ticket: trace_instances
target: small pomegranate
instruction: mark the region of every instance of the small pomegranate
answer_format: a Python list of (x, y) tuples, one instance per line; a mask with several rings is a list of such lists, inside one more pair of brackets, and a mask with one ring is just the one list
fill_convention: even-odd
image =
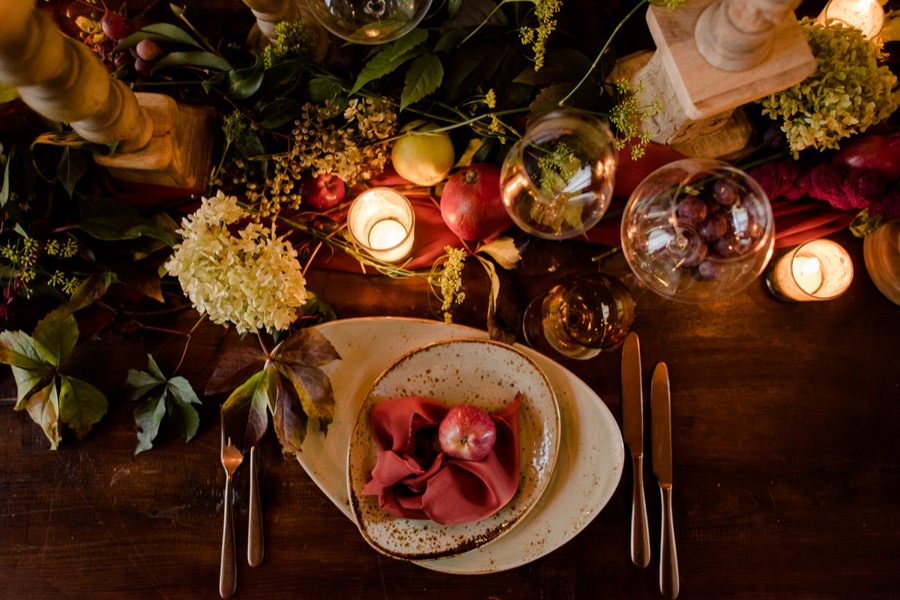
[(514, 225), (502, 201), (500, 187), (500, 168), (495, 165), (484, 163), (470, 165), (452, 174), (443, 188), (440, 201), (442, 218), (449, 229), (463, 240), (470, 241), (482, 241), (492, 239)]

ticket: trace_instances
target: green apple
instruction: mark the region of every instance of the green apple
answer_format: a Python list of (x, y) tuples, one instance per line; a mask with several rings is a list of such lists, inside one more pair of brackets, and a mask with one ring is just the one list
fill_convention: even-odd
[(430, 186), (437, 184), (447, 176), (454, 165), (455, 157), (453, 145), (449, 135), (445, 132), (430, 132), (426, 130), (437, 127), (432, 124), (424, 124), (419, 130), (409, 131), (394, 142), (392, 149), (392, 163), (397, 173), (402, 177), (417, 185)]

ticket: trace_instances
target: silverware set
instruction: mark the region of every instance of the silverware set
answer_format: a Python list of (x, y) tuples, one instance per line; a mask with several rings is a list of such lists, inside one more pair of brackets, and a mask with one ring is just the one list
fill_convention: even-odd
[[(660, 591), (665, 598), (675, 599), (678, 595), (680, 586), (672, 509), (673, 475), (671, 433), (671, 400), (667, 365), (661, 362), (654, 367), (651, 383), (651, 428), (652, 466), (660, 488), (662, 511), (662, 521), (660, 537), (660, 558), (659, 581)], [(643, 480), (644, 426), (643, 405), (643, 388), (639, 338), (633, 331), (627, 337), (623, 345), (621, 370), (622, 376), (622, 390), (623, 438), (632, 456), (633, 483), (631, 533), (631, 559), (636, 566), (645, 567), (649, 564), (651, 554)]]
[[(244, 460), (244, 454), (225, 433), (224, 414), (220, 414), (221, 434), (221, 462), (226, 474), (224, 495), (223, 524), (219, 585), (219, 590), (221, 598), (229, 598), (237, 588), (235, 540), (233, 517), (233, 476)], [(263, 523), (258, 484), (258, 463), (255, 445), (250, 451), (250, 490), (247, 557), (249, 566), (254, 567), (262, 563), (263, 557)]]

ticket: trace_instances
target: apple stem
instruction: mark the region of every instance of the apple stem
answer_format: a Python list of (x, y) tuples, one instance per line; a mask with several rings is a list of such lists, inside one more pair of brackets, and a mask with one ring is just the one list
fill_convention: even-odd
[(478, 182), (479, 176), (477, 169), (467, 169), (464, 173), (464, 179), (465, 183), (470, 185), (474, 184)]

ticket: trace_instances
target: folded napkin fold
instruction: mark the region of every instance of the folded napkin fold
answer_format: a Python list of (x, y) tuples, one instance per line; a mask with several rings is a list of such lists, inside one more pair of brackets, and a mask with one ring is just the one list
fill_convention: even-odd
[(490, 454), (480, 462), (449, 457), (442, 453), (437, 445), (437, 428), (449, 408), (431, 399), (420, 396), (406, 396), (389, 399), (373, 406), (370, 412), (370, 427), (379, 451), (371, 480), (364, 486), (363, 495), (378, 495), (380, 508), (400, 518), (427, 519), (446, 525), (467, 523), (487, 518), (508, 503), (518, 488), (520, 465), (518, 417), (521, 397), (517, 395), (515, 399), (492, 417), (497, 427), (496, 443)]

